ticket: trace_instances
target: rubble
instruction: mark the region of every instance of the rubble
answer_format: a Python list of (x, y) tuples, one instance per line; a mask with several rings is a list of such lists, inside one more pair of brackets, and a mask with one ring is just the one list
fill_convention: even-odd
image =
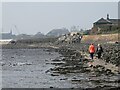
[(80, 43), (82, 38), (82, 35), (80, 33), (76, 32), (71, 32), (71, 33), (63, 35), (64, 36), (60, 36), (56, 42), (59, 43), (69, 43), (67, 44), (74, 43)]

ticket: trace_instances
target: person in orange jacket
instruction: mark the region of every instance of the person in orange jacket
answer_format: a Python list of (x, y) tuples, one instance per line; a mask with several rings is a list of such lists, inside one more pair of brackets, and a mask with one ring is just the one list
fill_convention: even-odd
[(89, 51), (91, 59), (93, 59), (95, 51), (95, 46), (94, 48), (93, 42), (89, 47)]

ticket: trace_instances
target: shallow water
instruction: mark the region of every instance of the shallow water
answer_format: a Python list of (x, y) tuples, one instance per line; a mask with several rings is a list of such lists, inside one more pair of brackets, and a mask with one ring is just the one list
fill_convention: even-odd
[(45, 50), (41, 49), (3, 49), (2, 52), (2, 62), (1, 60), (2, 68), (2, 87), (5, 88), (42, 88), (57, 87), (61, 88), (70, 87), (75, 87), (75, 85), (69, 82), (69, 80), (62, 81), (59, 79), (64, 78), (66, 78), (63, 75), (55, 77), (56, 76), (51, 76), (50, 73), (46, 73), (46, 71), (55, 66), (47, 63), (52, 62), (50, 61), (60, 56), (61, 55), (55, 52), (49, 52)]
[(99, 84), (103, 85), (116, 86), (117, 86), (117, 84), (113, 82), (114, 83), (103, 82), (101, 83), (93, 82), (93, 80), (95, 81), (100, 80), (113, 81), (118, 79), (118, 76), (103, 76), (95, 77), (92, 75), (84, 73), (78, 73), (60, 74), (56, 74), (56, 76), (52, 76), (51, 73), (52, 72), (49, 72), (50, 69), (55, 67), (55, 66), (51, 64), (52, 60), (53, 60), (61, 56), (59, 53), (45, 49), (3, 49), (2, 52), (2, 59), (0, 62), (0, 63), (2, 66), (2, 88), (48, 88), (52, 87), (57, 88), (80, 88), (78, 87), (85, 88), (92, 88), (100, 85)]

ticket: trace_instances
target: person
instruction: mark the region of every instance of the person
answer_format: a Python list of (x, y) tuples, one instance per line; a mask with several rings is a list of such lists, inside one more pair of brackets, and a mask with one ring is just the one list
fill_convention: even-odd
[(101, 53), (102, 55), (103, 50), (102, 46), (99, 44), (98, 44), (96, 52), (99, 60), (101, 57)]
[(95, 51), (95, 46), (94, 48), (93, 42), (89, 47), (90, 58), (93, 59)]

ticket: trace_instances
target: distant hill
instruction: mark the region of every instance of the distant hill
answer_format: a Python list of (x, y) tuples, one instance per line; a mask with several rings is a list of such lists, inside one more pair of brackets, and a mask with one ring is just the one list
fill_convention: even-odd
[(54, 29), (47, 33), (46, 35), (49, 36), (53, 36), (57, 37), (62, 35), (67, 34), (69, 33), (68, 29), (64, 28), (60, 29)]
[(46, 36), (40, 32), (36, 33), (35, 35), (31, 35), (23, 34), (16, 35), (15, 39), (28, 39), (41, 38), (45, 38)]
[(45, 38), (45, 35), (43, 33), (39, 32), (32, 37), (37, 38)]

